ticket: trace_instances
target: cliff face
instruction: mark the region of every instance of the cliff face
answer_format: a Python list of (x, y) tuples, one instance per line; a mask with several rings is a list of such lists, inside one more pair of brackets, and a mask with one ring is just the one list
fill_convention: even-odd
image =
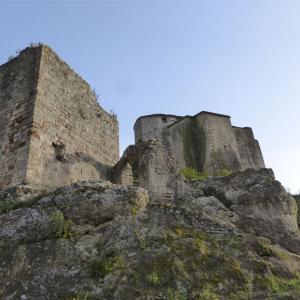
[(116, 185), (106, 182), (84, 182), (53, 190), (47, 187), (24, 186), (0, 192), (0, 299), (177, 299), (240, 299), (300, 299), (300, 240), (297, 222), (297, 206), (295, 201), (274, 178), (272, 170), (262, 169), (258, 171), (249, 170), (224, 177), (211, 178), (204, 181), (191, 181), (174, 176), (172, 180), (174, 194), (170, 198), (150, 197), (143, 188)]

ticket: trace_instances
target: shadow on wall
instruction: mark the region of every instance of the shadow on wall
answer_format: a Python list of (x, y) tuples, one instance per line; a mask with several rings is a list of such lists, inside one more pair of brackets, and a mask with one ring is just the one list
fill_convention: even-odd
[(61, 152), (59, 156), (56, 155), (47, 161), (44, 166), (40, 180), (44, 183), (51, 185), (61, 186), (80, 181), (93, 180), (112, 180), (112, 167), (104, 164), (96, 160), (90, 156), (80, 152), (77, 152), (69, 154), (64, 154)]

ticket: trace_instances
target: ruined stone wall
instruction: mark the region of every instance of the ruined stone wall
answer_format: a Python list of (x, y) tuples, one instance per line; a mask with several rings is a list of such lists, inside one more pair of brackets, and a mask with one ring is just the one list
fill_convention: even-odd
[(166, 149), (166, 145), (159, 140), (154, 140), (152, 139), (146, 142), (140, 142), (135, 145), (131, 145), (126, 148), (121, 158), (115, 166), (114, 169), (113, 183), (139, 186), (145, 188), (149, 193), (151, 199), (161, 201), (170, 200), (175, 194), (175, 178), (177, 175), (177, 165), (171, 153)]
[(29, 51), (25, 49), (18, 57), (0, 66), (0, 189), (6, 186), (15, 185), (20, 183), (26, 181), (30, 138), (32, 134), (31, 130), (33, 114), (34, 102), (36, 94), (36, 86), (39, 68), (40, 54), (41, 52), (39, 48), (33, 48)]
[(28, 180), (40, 183), (54, 185), (62, 185), (81, 180), (110, 179), (109, 168), (116, 163), (119, 157), (118, 126), (117, 120), (98, 105), (94, 94), (89, 85), (55, 54), (50, 48), (43, 45), (41, 58), (33, 122), (33, 133), (31, 141), (28, 168)]
[(135, 143), (141, 142), (143, 141), (147, 141), (151, 139), (158, 139), (162, 140), (163, 139), (162, 135), (163, 129), (172, 124), (178, 120), (182, 118), (177, 116), (172, 115), (154, 114), (155, 115), (144, 116), (138, 119), (137, 120), (134, 126), (135, 138)]
[(243, 128), (237, 127), (233, 127), (233, 129), (235, 136), (237, 142), (242, 169), (252, 168), (257, 169), (261, 168), (265, 168), (265, 166), (263, 158), (258, 141), (254, 138), (253, 132), (251, 128), (247, 127)]

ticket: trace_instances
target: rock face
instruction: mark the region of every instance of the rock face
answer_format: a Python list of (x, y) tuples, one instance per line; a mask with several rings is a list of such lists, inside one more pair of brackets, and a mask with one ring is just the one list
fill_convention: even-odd
[(216, 177), (201, 181), (189, 181), (178, 176), (169, 178), (172, 194), (168, 197), (149, 197), (147, 191), (139, 187), (116, 185), (106, 182), (82, 182), (54, 190), (35, 187), (21, 187), (0, 193), (0, 299), (173, 299), (215, 300), (220, 299), (300, 299), (300, 240), (297, 222), (297, 207), (295, 201), (274, 178), (272, 170), (262, 169), (257, 171), (248, 170), (225, 177)]

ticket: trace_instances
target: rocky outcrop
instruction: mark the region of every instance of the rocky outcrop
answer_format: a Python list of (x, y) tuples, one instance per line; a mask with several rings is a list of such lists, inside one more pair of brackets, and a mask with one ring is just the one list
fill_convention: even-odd
[[(114, 168), (114, 180), (116, 183), (131, 184), (145, 188), (149, 192), (151, 199), (162, 202), (173, 199), (174, 197), (174, 190), (176, 182), (176, 164), (172, 156), (167, 147), (158, 140), (150, 140), (146, 142), (142, 142), (129, 146), (124, 152), (123, 156)], [(124, 174), (128, 174), (128, 168), (131, 168), (133, 181), (128, 180), (128, 176), (123, 176)], [(125, 181), (121, 179), (125, 177)]]
[(279, 182), (275, 180), (272, 169), (261, 169), (257, 171), (249, 169), (243, 172), (238, 172), (232, 175), (224, 177), (217, 177), (204, 181), (178, 181), (176, 199), (192, 199), (192, 201), (188, 201), (187, 205), (196, 203), (206, 211), (211, 214), (215, 214), (219, 219), (224, 219), (224, 213), (231, 218), (226, 220), (229, 221), (242, 230), (249, 233), (267, 237), (275, 243), (279, 243), (291, 250), (300, 254), (300, 239), (297, 221), (297, 205), (295, 199), (288, 193), (285, 190)]
[(82, 182), (54, 190), (49, 190), (34, 188), (30, 197), (31, 189), (27, 187), (25, 199), (22, 192), (15, 193), (15, 198), (5, 191), (0, 199), (0, 299), (169, 299), (225, 300), (230, 299), (300, 299), (300, 251), (298, 231), (296, 202), (275, 179), (271, 170), (263, 169), (258, 171), (249, 170), (228, 176), (189, 181), (178, 176), (172, 177), (172, 197), (159, 199), (157, 195), (149, 198), (146, 190), (138, 187), (114, 184), (107, 182)]

